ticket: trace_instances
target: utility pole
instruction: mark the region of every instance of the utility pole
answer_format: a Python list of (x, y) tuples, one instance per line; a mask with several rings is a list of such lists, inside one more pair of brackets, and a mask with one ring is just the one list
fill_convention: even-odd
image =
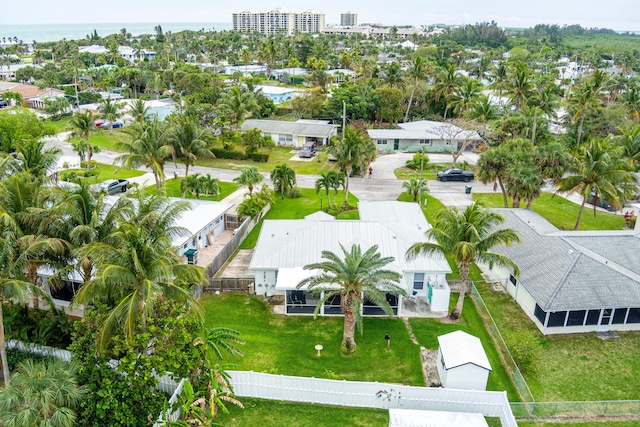
[(424, 158), (424, 146), (421, 146), (421, 153), (420, 172), (419, 193), (419, 205), (422, 209), (422, 194), (423, 178)]

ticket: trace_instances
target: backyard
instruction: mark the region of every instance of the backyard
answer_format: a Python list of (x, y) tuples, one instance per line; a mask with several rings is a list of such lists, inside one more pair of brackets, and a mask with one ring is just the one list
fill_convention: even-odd
[[(543, 192), (540, 197), (533, 202), (531, 208), (542, 216), (559, 229), (573, 230), (577, 217), (579, 209), (579, 205), (560, 196), (555, 196), (551, 193)], [(593, 209), (591, 205), (585, 205), (583, 214), (579, 229), (584, 230), (621, 230), (624, 226), (624, 219), (622, 215), (612, 214), (598, 211), (596, 216), (593, 215)], [(502, 193), (474, 193), (473, 200), (477, 202), (481, 202), (485, 207), (496, 208), (504, 208)], [(508, 205), (511, 206), (511, 200)]]

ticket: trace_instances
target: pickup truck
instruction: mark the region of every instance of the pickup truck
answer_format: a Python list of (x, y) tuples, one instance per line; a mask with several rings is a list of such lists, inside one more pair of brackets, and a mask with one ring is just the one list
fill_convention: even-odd
[(129, 181), (125, 179), (111, 179), (105, 181), (98, 185), (99, 191), (103, 191), (110, 195), (119, 193), (123, 193), (127, 191), (127, 188), (129, 184)]

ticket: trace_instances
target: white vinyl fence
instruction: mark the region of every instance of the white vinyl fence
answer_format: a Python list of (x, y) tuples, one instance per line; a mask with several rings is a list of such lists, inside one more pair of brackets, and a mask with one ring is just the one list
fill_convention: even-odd
[(461, 390), (407, 386), (373, 382), (361, 382), (334, 380), (276, 375), (243, 371), (229, 371), (236, 396), (276, 400), (302, 402), (330, 405), (378, 408), (398, 408), (473, 413), (480, 413), (488, 417), (499, 417), (503, 427), (517, 427), (505, 392)]

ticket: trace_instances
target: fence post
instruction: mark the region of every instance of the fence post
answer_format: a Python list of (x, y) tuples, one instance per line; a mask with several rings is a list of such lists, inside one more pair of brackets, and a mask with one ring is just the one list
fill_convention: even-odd
[(603, 416), (605, 416), (607, 411), (609, 402), (607, 400), (604, 411), (603, 412)]

